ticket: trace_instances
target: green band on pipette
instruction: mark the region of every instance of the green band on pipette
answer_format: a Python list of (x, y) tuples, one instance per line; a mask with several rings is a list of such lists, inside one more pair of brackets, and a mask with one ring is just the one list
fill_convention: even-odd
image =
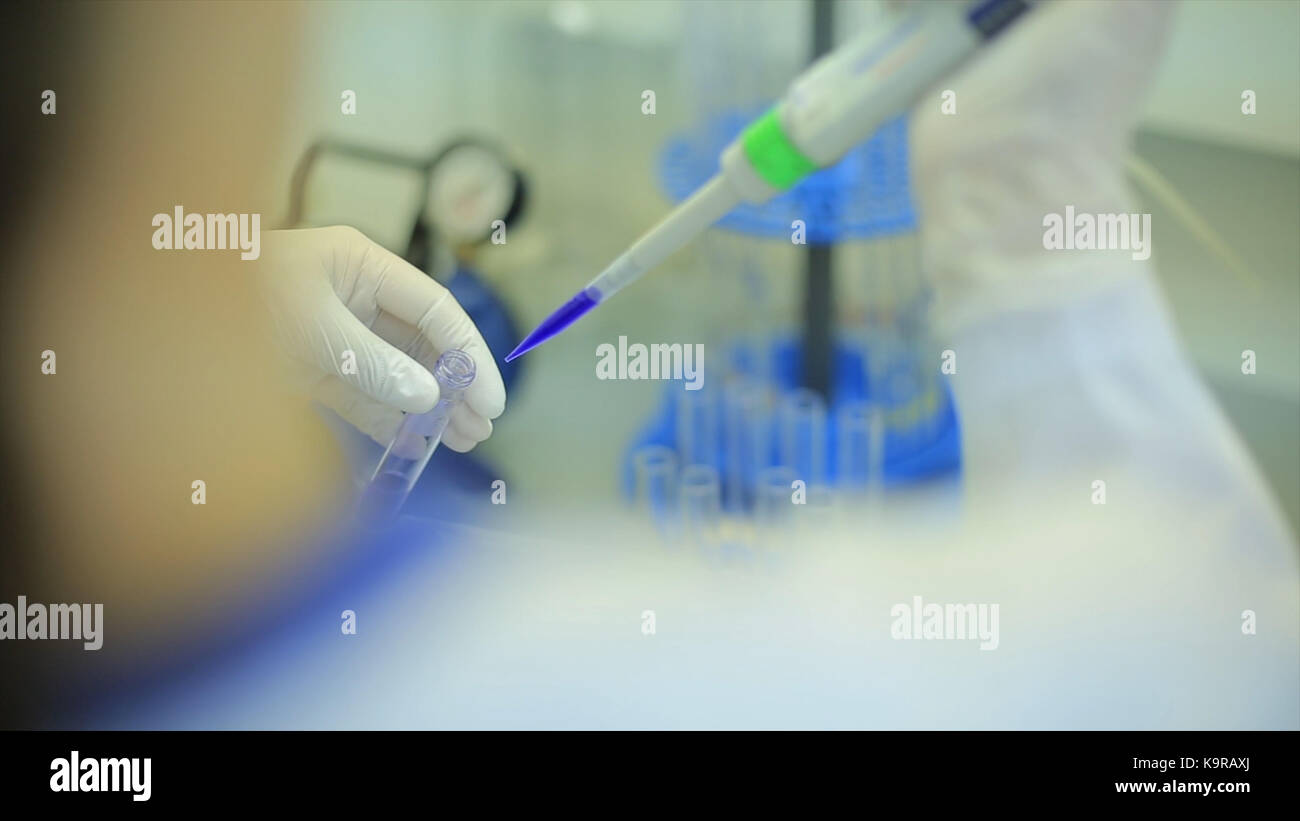
[(780, 190), (788, 189), (805, 176), (817, 168), (816, 164), (802, 153), (783, 132), (776, 107), (773, 107), (746, 129), (742, 136), (744, 151), (757, 174), (770, 185)]

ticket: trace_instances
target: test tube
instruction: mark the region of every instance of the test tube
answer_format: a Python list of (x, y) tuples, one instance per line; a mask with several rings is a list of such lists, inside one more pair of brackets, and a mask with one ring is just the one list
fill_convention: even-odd
[(765, 387), (755, 379), (742, 377), (729, 382), (724, 389), (725, 477), (727, 507), (729, 511), (741, 512), (752, 506), (758, 471), (767, 464), (768, 448), (769, 412)]
[(638, 449), (633, 456), (635, 486), (634, 495), (636, 507), (645, 514), (662, 534), (670, 529), (677, 503), (677, 457), (672, 449), (664, 446), (650, 445)]
[(715, 465), (718, 457), (719, 405), (716, 392), (708, 389), (684, 390), (678, 394), (676, 402), (676, 438), (679, 460), (682, 465), (700, 464)]
[(786, 394), (781, 406), (781, 463), (793, 469), (797, 478), (808, 484), (819, 483), (825, 480), (825, 464), (827, 444), (826, 429), (826, 410), (824, 400), (816, 393), (807, 389), (800, 389)]
[(835, 522), (836, 498), (835, 492), (830, 486), (822, 484), (809, 484), (805, 490), (805, 498), (802, 505), (796, 506), (799, 528), (805, 535), (812, 535), (824, 530)]
[(359, 510), (360, 519), (368, 524), (383, 525), (394, 519), (440, 442), (454, 410), (462, 400), (464, 392), (474, 380), (476, 372), (474, 360), (461, 350), (450, 350), (441, 354), (432, 372), (440, 387), (440, 397), (434, 408), (424, 414), (407, 414), (376, 468), (362, 497)]
[(680, 507), (682, 516), (683, 534), (686, 543), (692, 547), (711, 550), (719, 544), (719, 530), (721, 523), (721, 498), (719, 473), (713, 466), (696, 464), (688, 466), (682, 471), (680, 487)]
[(866, 401), (854, 401), (844, 405), (838, 410), (836, 420), (837, 446), (837, 484), (848, 494), (859, 495), (866, 491), (871, 479), (874, 410), (872, 404)]
[(792, 469), (784, 466), (767, 467), (760, 471), (756, 488), (755, 517), (758, 533), (758, 541), (769, 545), (779, 540), (788, 526), (793, 512), (793, 484), (797, 477)]

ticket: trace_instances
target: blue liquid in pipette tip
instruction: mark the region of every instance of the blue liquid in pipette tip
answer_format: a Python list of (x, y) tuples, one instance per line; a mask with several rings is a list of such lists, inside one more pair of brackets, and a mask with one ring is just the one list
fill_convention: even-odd
[(505, 361), (509, 362), (557, 335), (598, 304), (598, 300), (590, 295), (585, 288), (549, 316), (533, 331), (509, 354), (505, 357)]

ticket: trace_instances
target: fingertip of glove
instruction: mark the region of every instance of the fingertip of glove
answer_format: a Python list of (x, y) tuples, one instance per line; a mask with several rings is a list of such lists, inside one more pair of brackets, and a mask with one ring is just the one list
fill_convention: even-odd
[(423, 367), (416, 365), (409, 366), (404, 365), (395, 370), (391, 376), (388, 394), (385, 398), (390, 404), (407, 413), (426, 413), (434, 408), (440, 397), (440, 388), (435, 378)]
[(442, 444), (455, 451), (461, 453), (467, 453), (473, 449), (479, 443), (468, 437), (462, 435), (453, 430), (448, 430), (443, 433)]
[(493, 386), (486, 383), (477, 391), (471, 388), (468, 398), (470, 404), (474, 411), (490, 420), (501, 416), (505, 409), (506, 399), (503, 387), (493, 391)]

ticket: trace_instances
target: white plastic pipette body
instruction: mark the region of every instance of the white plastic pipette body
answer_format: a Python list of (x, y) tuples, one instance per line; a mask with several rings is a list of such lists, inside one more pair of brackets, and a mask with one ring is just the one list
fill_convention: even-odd
[(640, 238), (587, 285), (586, 294), (598, 303), (621, 289), (658, 264), (725, 215), (740, 202), (740, 197), (721, 175), (716, 175)]
[[(951, 71), (1032, 4), (1023, 0), (977, 0), (971, 3), (950, 1), (923, 5), (889, 31), (872, 31), (851, 41), (815, 63), (795, 81), (776, 109), (784, 136), (813, 167), (825, 167), (839, 160), (849, 149), (866, 139), (886, 120), (903, 112), (927, 87)], [(785, 189), (772, 183), (772, 176), (754, 167), (757, 158), (742, 134), (723, 152), (718, 173), (622, 254), (588, 285), (584, 293), (598, 303), (627, 285), (716, 222), (741, 202), (764, 203)]]
[(967, 3), (952, 1), (919, 4), (914, 13), (888, 32), (875, 31), (855, 39), (822, 58), (797, 79), (784, 99), (756, 121), (722, 152), (720, 172), (638, 240), (568, 302), (550, 315), (505, 358), (508, 362), (556, 336), (595, 306), (642, 275), (724, 216), (740, 202), (762, 204), (816, 170), (834, 163), (856, 144), (867, 139), (887, 119), (901, 113), (934, 82), (944, 76), (1034, 5), (1032, 0), (977, 0)]

